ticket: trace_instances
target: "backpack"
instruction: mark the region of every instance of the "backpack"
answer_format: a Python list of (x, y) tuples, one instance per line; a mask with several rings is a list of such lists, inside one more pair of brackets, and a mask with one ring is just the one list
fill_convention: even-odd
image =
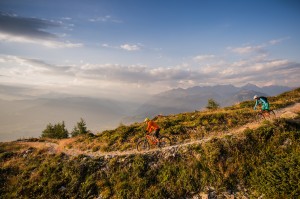
[(262, 96), (258, 98), (261, 99), (265, 101), (266, 102), (268, 102), (268, 99), (266, 97)]

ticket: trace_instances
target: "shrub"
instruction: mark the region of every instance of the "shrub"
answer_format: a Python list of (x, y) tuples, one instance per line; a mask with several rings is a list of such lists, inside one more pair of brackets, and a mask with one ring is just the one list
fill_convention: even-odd
[(71, 133), (72, 137), (79, 136), (77, 135), (87, 134), (89, 131), (87, 129), (85, 121), (81, 118), (80, 120), (74, 128), (72, 132)]
[(42, 137), (53, 138), (59, 139), (68, 138), (68, 132), (66, 128), (65, 129), (65, 125), (64, 121), (61, 123), (60, 123), (53, 125), (50, 123), (48, 124), (46, 128), (42, 133)]
[(262, 194), (265, 194), (266, 198), (296, 198), (300, 196), (300, 183), (299, 185), (300, 179), (300, 155), (293, 153), (295, 154), (287, 154), (283, 157), (279, 156), (275, 157), (273, 161), (267, 162), (259, 167), (253, 172), (251, 180), (253, 186), (256, 190)]
[(219, 108), (220, 106), (215, 100), (211, 99), (210, 100), (209, 98), (208, 103), (206, 107), (207, 109), (214, 110)]

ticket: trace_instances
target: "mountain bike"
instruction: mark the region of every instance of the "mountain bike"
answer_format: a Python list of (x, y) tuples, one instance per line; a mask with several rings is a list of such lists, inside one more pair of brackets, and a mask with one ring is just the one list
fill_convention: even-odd
[(146, 134), (145, 137), (138, 141), (136, 145), (138, 151), (143, 151), (148, 150), (150, 149), (150, 145), (157, 146), (160, 148), (166, 147), (171, 145), (171, 139), (169, 137), (165, 136), (161, 136), (158, 138), (152, 135)]
[(274, 110), (263, 110), (265, 111), (261, 111), (257, 112), (256, 116), (255, 117), (256, 121), (259, 122), (263, 120), (271, 120), (276, 118), (276, 114), (275, 114)]

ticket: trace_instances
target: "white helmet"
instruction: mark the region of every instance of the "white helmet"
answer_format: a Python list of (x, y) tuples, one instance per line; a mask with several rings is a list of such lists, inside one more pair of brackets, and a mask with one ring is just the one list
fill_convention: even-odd
[(253, 99), (257, 99), (258, 97), (256, 94), (253, 98)]

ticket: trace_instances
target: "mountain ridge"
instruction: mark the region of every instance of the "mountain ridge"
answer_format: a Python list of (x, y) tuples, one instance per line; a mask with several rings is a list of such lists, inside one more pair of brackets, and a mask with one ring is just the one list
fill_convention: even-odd
[[(165, 92), (160, 93), (152, 97), (149, 101), (145, 103), (137, 110), (137, 114), (142, 118), (147, 116), (152, 117), (159, 114), (172, 114), (196, 110), (200, 110), (206, 107), (208, 99), (213, 99), (222, 106), (227, 106), (246, 100), (252, 100), (254, 95), (258, 95), (271, 96), (279, 94), (283, 92), (291, 90), (292, 88), (284, 86), (273, 86), (259, 87), (253, 84), (247, 84), (243, 86), (239, 87), (229, 84), (227, 85), (204, 86), (200, 86), (190, 87), (185, 89), (181, 88), (172, 89)], [(161, 109), (167, 105), (169, 110)]]

